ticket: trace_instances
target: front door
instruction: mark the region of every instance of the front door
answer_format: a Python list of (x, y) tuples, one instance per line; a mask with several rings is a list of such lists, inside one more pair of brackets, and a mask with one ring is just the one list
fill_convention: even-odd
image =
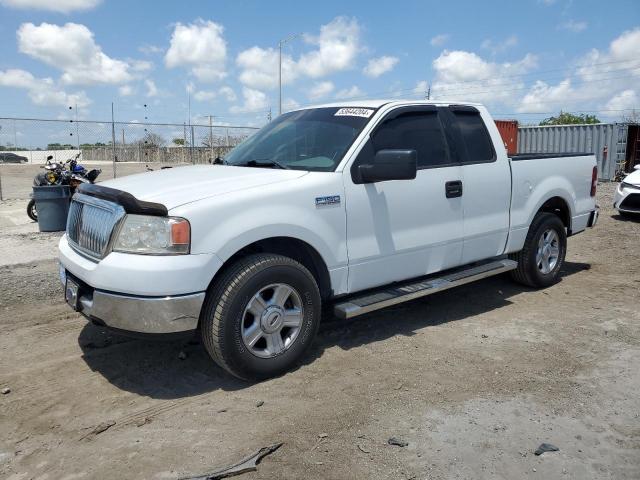
[[(374, 130), (355, 160), (344, 172), (347, 221), (347, 242), (349, 261), (349, 291), (353, 292), (423, 275), (459, 265), (462, 258), (463, 234), (463, 214), (462, 199), (455, 185), (462, 180), (462, 172), (456, 156), (450, 152), (440, 109), (428, 106), (415, 107), (401, 107), (390, 112)], [(359, 182), (357, 166), (363, 163), (370, 163), (376, 151), (386, 149), (417, 150), (418, 174), (414, 180), (389, 181), (364, 184)]]

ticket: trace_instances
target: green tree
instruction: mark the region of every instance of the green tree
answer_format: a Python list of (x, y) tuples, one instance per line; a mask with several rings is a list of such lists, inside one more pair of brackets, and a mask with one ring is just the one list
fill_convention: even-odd
[(571, 113), (565, 112), (561, 110), (559, 114), (560, 115), (549, 117), (545, 119), (539, 123), (540, 126), (553, 125), (587, 124), (596, 124), (602, 122), (594, 115), (584, 114), (576, 115)]
[(183, 138), (174, 138), (172, 141), (173, 144), (180, 146), (184, 146), (185, 142)]

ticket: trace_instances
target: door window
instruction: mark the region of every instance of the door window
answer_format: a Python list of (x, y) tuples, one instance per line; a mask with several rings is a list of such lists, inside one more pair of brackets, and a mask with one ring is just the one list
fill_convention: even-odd
[(455, 122), (460, 135), (464, 153), (466, 151), (464, 163), (479, 163), (495, 161), (496, 157), (492, 142), (483, 120), (479, 112), (475, 109), (469, 109), (459, 110), (453, 109), (452, 113), (455, 119)]
[(391, 149), (416, 150), (418, 168), (430, 168), (448, 165), (452, 163), (449, 154), (443, 128), (437, 111), (409, 111), (387, 120), (376, 130), (372, 138), (373, 151)]

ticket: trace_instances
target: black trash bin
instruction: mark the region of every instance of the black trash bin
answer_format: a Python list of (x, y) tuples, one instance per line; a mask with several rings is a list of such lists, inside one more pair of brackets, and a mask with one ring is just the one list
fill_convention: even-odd
[(55, 185), (53, 186), (33, 186), (33, 196), (36, 206), (39, 230), (42, 232), (61, 231), (66, 229), (66, 225), (71, 195), (69, 186)]

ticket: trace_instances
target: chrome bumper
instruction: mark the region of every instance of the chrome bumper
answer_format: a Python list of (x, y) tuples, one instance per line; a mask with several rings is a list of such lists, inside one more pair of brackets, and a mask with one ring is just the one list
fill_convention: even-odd
[(160, 334), (182, 332), (196, 329), (200, 313), (205, 296), (205, 292), (186, 295), (158, 297), (142, 297), (123, 295), (95, 290), (91, 293), (85, 294), (81, 292), (78, 301), (78, 311), (91, 320), (97, 320), (109, 327), (132, 332)]

